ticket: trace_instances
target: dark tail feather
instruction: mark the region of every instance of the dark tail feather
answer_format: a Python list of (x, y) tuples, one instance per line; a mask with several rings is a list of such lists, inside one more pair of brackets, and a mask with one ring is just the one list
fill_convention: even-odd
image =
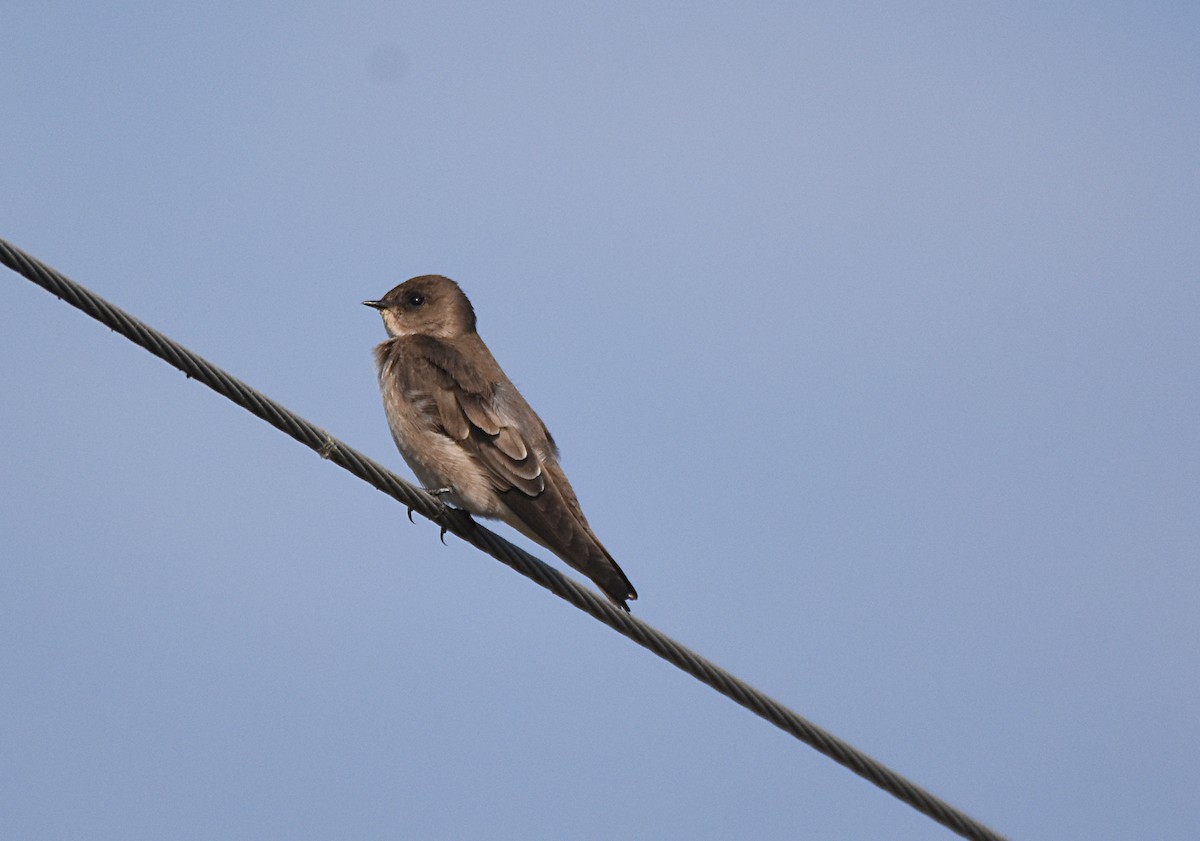
[(536, 497), (531, 497), (514, 488), (499, 494), (513, 516), (509, 524), (554, 553), (573, 568), (588, 577), (604, 592), (607, 597), (624, 610), (629, 611), (626, 601), (638, 599), (636, 591), (619, 566), (595, 536), (588, 525), (575, 515), (552, 483), (547, 483), (546, 489)]

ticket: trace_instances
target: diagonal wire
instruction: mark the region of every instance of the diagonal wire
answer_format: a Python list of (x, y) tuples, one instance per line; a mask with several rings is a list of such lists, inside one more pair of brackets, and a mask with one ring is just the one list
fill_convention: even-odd
[(638, 618), (628, 614), (550, 566), (409, 483), (306, 420), (4, 240), (0, 238), (0, 262), (184, 372), (361, 479), (498, 560), (707, 685), (963, 837), (980, 841), (1004, 841), (1003, 837), (846, 742), (834, 736)]

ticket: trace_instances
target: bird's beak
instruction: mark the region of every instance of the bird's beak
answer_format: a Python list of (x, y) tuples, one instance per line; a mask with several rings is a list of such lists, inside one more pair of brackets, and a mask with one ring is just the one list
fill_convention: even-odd
[(368, 300), (361, 303), (364, 305), (374, 308), (378, 310), (382, 310), (386, 308), (386, 304), (381, 301), (375, 300)]

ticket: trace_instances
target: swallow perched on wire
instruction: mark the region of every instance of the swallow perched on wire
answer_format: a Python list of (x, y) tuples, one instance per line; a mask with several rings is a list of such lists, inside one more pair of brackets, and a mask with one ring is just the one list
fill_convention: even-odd
[(389, 339), (374, 349), (386, 417), (398, 449), (421, 483), (472, 515), (501, 520), (549, 550), (593, 581), (616, 604), (628, 611), (626, 601), (638, 598), (632, 584), (593, 532), (559, 463), (557, 447), (547, 428), (500, 367), (477, 332), (473, 306), (457, 284), (444, 276), (424, 275), (403, 282), (380, 299), (362, 302), (380, 311)]

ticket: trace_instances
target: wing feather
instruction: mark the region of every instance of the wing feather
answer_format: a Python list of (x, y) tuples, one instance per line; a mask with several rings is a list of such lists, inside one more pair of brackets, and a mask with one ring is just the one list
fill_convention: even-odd
[(469, 365), (460, 350), (451, 344), (430, 336), (413, 336), (402, 339), (405, 364), (396, 367), (407, 374), (405, 387), (413, 401), (430, 404), (436, 420), (445, 433), (473, 455), (485, 469), (497, 492), (515, 489), (530, 497), (538, 496), (545, 488), (542, 458), (553, 458), (554, 446), (540, 420), (525, 406), (526, 418), (509, 396), (507, 383), (494, 381), (483, 375), (477, 365)]

